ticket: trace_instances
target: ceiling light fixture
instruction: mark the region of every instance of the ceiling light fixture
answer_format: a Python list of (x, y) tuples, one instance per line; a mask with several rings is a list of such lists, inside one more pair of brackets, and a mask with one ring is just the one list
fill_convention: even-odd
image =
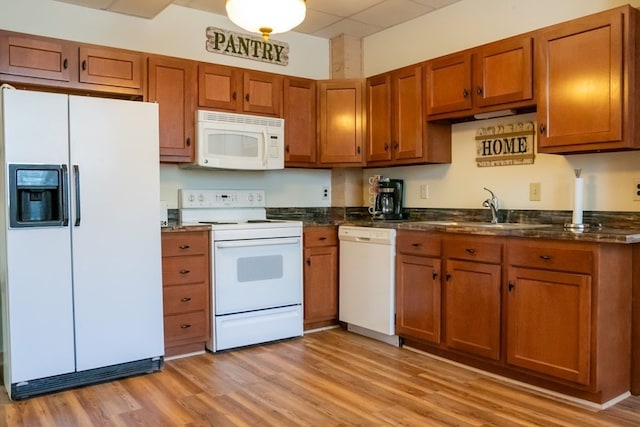
[(262, 34), (264, 41), (267, 42), (270, 34), (280, 33), (288, 31), (300, 24), (305, 19), (306, 9), (306, 0), (226, 0), (226, 9), (229, 19), (237, 25), (249, 31)]

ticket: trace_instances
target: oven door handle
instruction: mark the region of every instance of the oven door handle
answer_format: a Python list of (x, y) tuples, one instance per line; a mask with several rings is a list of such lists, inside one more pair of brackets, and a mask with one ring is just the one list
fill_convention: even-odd
[(263, 239), (245, 240), (238, 241), (234, 241), (216, 242), (215, 245), (216, 248), (228, 248), (251, 247), (265, 246), (276, 245), (299, 244), (301, 239), (297, 237), (293, 237), (291, 238)]

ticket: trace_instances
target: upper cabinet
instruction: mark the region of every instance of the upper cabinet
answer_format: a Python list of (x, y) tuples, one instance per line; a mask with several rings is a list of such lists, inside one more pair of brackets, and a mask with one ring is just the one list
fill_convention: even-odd
[(434, 163), (446, 163), (451, 161), (450, 126), (446, 124), (426, 123), (423, 111), (423, 66), (418, 64), (369, 78), (366, 82), (367, 130), (367, 165), (376, 166), (389, 166), (403, 164)]
[(264, 72), (235, 68), (216, 64), (200, 63), (198, 73), (198, 105), (202, 107), (220, 110), (225, 110), (240, 113), (266, 115), (280, 117), (282, 100), (282, 76)]
[(0, 81), (21, 85), (51, 87), (86, 91), (101, 92), (128, 97), (142, 97), (144, 90), (144, 76), (145, 70), (143, 54), (138, 52), (83, 44), (67, 41), (4, 31), (0, 31)]
[(533, 37), (529, 35), (522, 35), (428, 61), (425, 64), (426, 97), (425, 101), (427, 118), (431, 120), (471, 116), (476, 113), (512, 108), (531, 107), (535, 105), (533, 86)]
[(316, 115), (316, 82), (313, 80), (289, 77), (285, 77), (283, 87), (283, 117), (285, 121), (285, 166), (315, 166), (317, 162)]
[(364, 129), (363, 122), (364, 118), (363, 97), (363, 81), (359, 79), (349, 79), (347, 80), (335, 80), (319, 81), (319, 88), (318, 116), (319, 124), (319, 161), (322, 166), (364, 166), (363, 134)]
[(157, 102), (159, 106), (160, 146), (160, 161), (165, 162), (192, 162), (194, 158), (195, 138), (195, 128), (196, 66), (193, 61), (153, 55), (148, 58), (148, 91), (147, 100), (151, 102)]
[(640, 88), (640, 79), (636, 78), (637, 54), (638, 10), (625, 6), (550, 27), (539, 32), (536, 51), (538, 92), (539, 152), (552, 153), (574, 153), (632, 148), (640, 148), (640, 144), (634, 130), (638, 125), (638, 114), (636, 110), (636, 101)]

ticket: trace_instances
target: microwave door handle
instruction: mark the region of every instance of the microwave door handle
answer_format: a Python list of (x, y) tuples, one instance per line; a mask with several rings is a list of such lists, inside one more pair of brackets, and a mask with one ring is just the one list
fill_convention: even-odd
[(300, 238), (293, 237), (291, 238), (265, 239), (245, 240), (238, 241), (218, 242), (214, 243), (216, 248), (229, 248), (252, 247), (293, 244), (300, 244)]
[(264, 144), (262, 144), (263, 148), (262, 159), (262, 163), (263, 167), (267, 168), (267, 164), (268, 144), (268, 135), (265, 129), (263, 132)]

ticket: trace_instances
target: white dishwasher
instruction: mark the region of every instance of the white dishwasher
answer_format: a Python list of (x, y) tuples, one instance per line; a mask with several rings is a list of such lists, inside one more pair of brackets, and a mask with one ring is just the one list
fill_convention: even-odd
[(347, 329), (398, 346), (398, 338), (395, 334), (395, 244), (396, 231), (392, 229), (350, 226), (340, 226), (338, 235), (340, 248), (339, 279), (339, 320), (347, 324)]

